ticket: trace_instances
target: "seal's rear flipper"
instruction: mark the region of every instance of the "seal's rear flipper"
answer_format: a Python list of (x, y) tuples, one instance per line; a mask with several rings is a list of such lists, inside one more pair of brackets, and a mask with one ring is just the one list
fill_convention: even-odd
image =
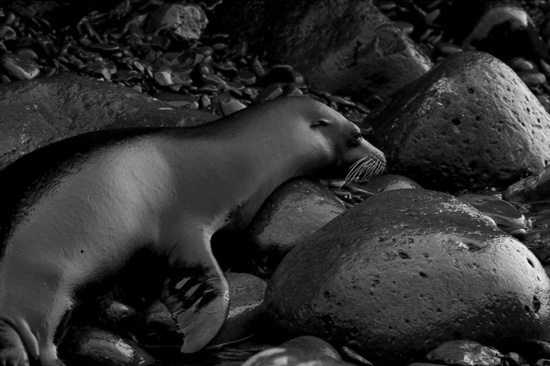
[(163, 294), (163, 300), (170, 310), (180, 333), (184, 333), (184, 343), (181, 349), (182, 353), (193, 353), (199, 351), (214, 338), (224, 323), (227, 316), (229, 304), (229, 291), (227, 282), (221, 271), (217, 265), (199, 265), (195, 264), (184, 268), (172, 269), (169, 278), (166, 282)]

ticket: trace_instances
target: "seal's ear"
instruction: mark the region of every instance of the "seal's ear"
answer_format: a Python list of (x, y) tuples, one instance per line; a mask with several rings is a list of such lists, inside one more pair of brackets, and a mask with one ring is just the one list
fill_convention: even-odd
[(313, 128), (325, 126), (328, 126), (330, 123), (327, 119), (321, 118), (317, 120), (316, 120), (311, 123), (311, 127)]

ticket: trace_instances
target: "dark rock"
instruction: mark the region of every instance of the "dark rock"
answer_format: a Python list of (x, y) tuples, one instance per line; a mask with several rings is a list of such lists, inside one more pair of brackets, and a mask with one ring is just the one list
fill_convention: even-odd
[(372, 125), (377, 146), (386, 153), (390, 171), (406, 175), (428, 188), (445, 188), (451, 190), (463, 188), (483, 188), (488, 185), (506, 186), (529, 174), (538, 173), (550, 162), (550, 117), (535, 97), (513, 71), (508, 66), (488, 54), (477, 52), (465, 52), (449, 56), (438, 66), (423, 77), (404, 88), (383, 103), (379, 109), (371, 114), (367, 122)]
[(247, 230), (250, 238), (252, 257), (259, 275), (268, 276), (273, 272), (283, 257), (300, 241), (305, 239), (331, 220), (338, 216), (346, 210), (345, 206), (338, 200), (330, 190), (317, 183), (302, 179), (298, 179), (286, 183), (281, 186), (265, 201)]
[(228, 315), (226, 321), (217, 336), (209, 343), (208, 347), (215, 347), (237, 342), (252, 336), (257, 332), (257, 325), (260, 318), (263, 314), (263, 307), (264, 295), (267, 284), (264, 280), (251, 274), (243, 273), (234, 273), (230, 272), (226, 274), (230, 289), (230, 306)]
[(500, 366), (503, 356), (500, 352), (493, 348), (487, 347), (473, 341), (463, 340), (446, 342), (427, 354), (428, 361), (439, 361), (451, 365), (474, 366)]
[(5, 71), (12, 77), (16, 80), (31, 80), (35, 78), (39, 75), (40, 71), (37, 63), (33, 59), (16, 55), (16, 54), (7, 53), (0, 57), (0, 64)]
[(387, 191), (399, 189), (423, 189), (420, 185), (413, 180), (407, 177), (399, 175), (393, 174), (385, 174), (380, 176), (372, 178), (367, 182), (361, 184), (366, 190), (377, 193)]
[(216, 8), (216, 20), (212, 22), (212, 31), (228, 32), (244, 38), (261, 54), (265, 53), (272, 62), (292, 65), (296, 70), (304, 75), (313, 88), (330, 92), (355, 95), (365, 99), (374, 93), (384, 97), (427, 72), (431, 66), (431, 62), (414, 43), (377, 10), (371, 1), (319, 1), (265, 0), (226, 0)]
[(407, 189), (381, 193), (366, 200), (333, 220), (287, 254), (271, 278), (266, 295), (265, 304), (270, 321), (284, 334), (311, 334), (354, 349), (374, 363), (400, 365), (417, 360), (443, 342), (458, 339), (471, 339), (490, 346), (525, 339), (550, 339), (550, 282), (538, 260), (523, 244), (495, 227), (493, 222), (474, 208), (452, 196), (434, 191)]
[(497, 225), (503, 230), (510, 233), (523, 229), (526, 229), (526, 221), (524, 215), (516, 208), (514, 206), (498, 197), (492, 195), (476, 194), (470, 194), (472, 193), (459, 196), (459, 198), (467, 202), (494, 220)]
[(88, 366), (144, 366), (156, 364), (154, 358), (132, 341), (127, 340), (107, 331), (91, 327), (82, 327), (78, 328), (72, 328), (65, 338), (59, 350), (61, 358), (69, 364)]
[(550, 167), (546, 167), (543, 173), (525, 178), (509, 186), (503, 193), (504, 199), (514, 202), (518, 202), (535, 201), (550, 198)]
[(540, 359), (550, 359), (550, 343), (538, 340), (522, 340), (512, 347), (513, 350), (518, 353), (526, 359), (528, 363), (532, 364), (533, 363)]
[(507, 61), (516, 56), (520, 56), (535, 60), (544, 59), (548, 60), (550, 55), (548, 46), (543, 42), (533, 22), (525, 10), (513, 2), (505, 1), (487, 1), (482, 8), (482, 15), (478, 20), (475, 26), (462, 42), (462, 47), (467, 50), (472, 48), (481, 51), (488, 52), (502, 60)]
[(19, 157), (42, 146), (82, 133), (99, 129), (147, 126), (190, 126), (214, 120), (216, 117), (208, 113), (183, 109), (176, 109), (162, 102), (134, 90), (69, 74), (63, 74), (54, 77), (15, 83), (0, 86), (0, 169)]
[(199, 39), (201, 35), (208, 23), (206, 15), (200, 6), (191, 3), (187, 4), (165, 4), (161, 6), (154, 12), (150, 15), (147, 21), (147, 33), (156, 34), (162, 30), (168, 30), (173, 32), (185, 40), (194, 40)]

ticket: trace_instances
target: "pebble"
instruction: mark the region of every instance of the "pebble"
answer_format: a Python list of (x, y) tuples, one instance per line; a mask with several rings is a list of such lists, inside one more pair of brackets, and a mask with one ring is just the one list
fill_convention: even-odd
[(535, 65), (530, 61), (526, 60), (525, 58), (519, 57), (515, 57), (508, 62), (509, 66), (513, 68), (514, 70), (519, 71), (532, 71), (535, 69)]
[(496, 349), (484, 346), (474, 341), (464, 340), (458, 340), (456, 341), (451, 341), (443, 344), (427, 354), (427, 359), (431, 361), (439, 361), (451, 365), (474, 366), (501, 366), (501, 362), (503, 355), (498, 351)]
[(227, 100), (220, 100), (219, 102), (221, 111), (222, 111), (223, 116), (227, 116), (233, 113), (246, 108), (246, 105), (245, 105), (236, 99), (232, 98), (231, 98)]
[(542, 73), (537, 72), (533, 73), (520, 73), (519, 75), (521, 79), (527, 86), (532, 87), (540, 85), (546, 83), (546, 76)]
[(283, 91), (279, 84), (271, 84), (261, 91), (256, 99), (259, 102), (271, 99), (273, 99), (283, 94)]
[(23, 57), (10, 53), (6, 53), (0, 57), (0, 64), (4, 70), (13, 77), (18, 80), (31, 80), (38, 76), (40, 72), (38, 65), (35, 61), (29, 58)]

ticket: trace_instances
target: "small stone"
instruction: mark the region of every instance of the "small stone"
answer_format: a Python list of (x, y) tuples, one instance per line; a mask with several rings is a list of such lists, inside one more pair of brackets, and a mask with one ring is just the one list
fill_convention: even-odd
[(249, 86), (254, 85), (256, 82), (256, 75), (247, 69), (242, 69), (238, 74), (238, 78), (244, 85)]
[(6, 72), (18, 80), (31, 80), (38, 76), (40, 72), (39, 68), (35, 61), (29, 58), (21, 57), (11, 53), (6, 53), (0, 57), (0, 64)]
[(462, 48), (454, 44), (445, 42), (436, 42), (435, 47), (438, 51), (447, 56), (456, 53), (461, 52), (464, 50)]
[(92, 43), (88, 46), (91, 48), (98, 51), (113, 52), (117, 51), (121, 48), (118, 44), (100, 43)]
[(60, 347), (60, 356), (71, 364), (80, 365), (129, 366), (134, 366), (138, 365), (143, 366), (153, 365), (156, 362), (152, 356), (132, 341), (120, 337), (110, 332), (96, 328), (88, 327), (81, 327), (77, 328), (72, 328), (64, 340)]
[(261, 77), (265, 75), (267, 73), (266, 72), (263, 66), (259, 60), (258, 59), (254, 59), (251, 64), (250, 67), (251, 68), (253, 73), (258, 77)]
[(274, 99), (284, 93), (281, 87), (277, 84), (270, 84), (270, 85), (261, 91), (257, 98), (257, 101), (262, 101), (270, 99)]
[(230, 100), (220, 100), (219, 102), (220, 108), (224, 116), (227, 116), (233, 113), (246, 108), (246, 105), (245, 105), (239, 101), (233, 98), (228, 99)]
[(196, 48), (195, 47), (195, 51), (205, 56), (212, 56), (214, 52), (214, 50), (212, 47), (208, 46), (200, 46)]
[(10, 40), (14, 40), (17, 38), (17, 34), (13, 28), (7, 25), (5, 25), (0, 28), (0, 39), (9, 41)]
[(441, 361), (447, 364), (453, 364), (467, 366), (500, 366), (503, 355), (498, 351), (496, 349), (484, 346), (474, 341), (464, 340), (459, 340), (457, 341), (450, 341), (443, 344), (427, 354), (428, 360), (435, 361)]
[(200, 38), (208, 22), (206, 15), (200, 6), (193, 4), (165, 4), (157, 9), (154, 13), (150, 15), (147, 24), (147, 32), (151, 34), (158, 34), (161, 30), (166, 29), (173, 31), (176, 34), (186, 40), (195, 40)]
[(288, 349), (289, 348), (297, 348), (311, 351), (323, 356), (332, 358), (341, 362), (342, 358), (339, 353), (331, 344), (320, 338), (313, 336), (301, 336), (292, 339), (281, 344), (279, 347)]
[(34, 60), (38, 60), (38, 56), (35, 51), (29, 48), (24, 48), (17, 50), (16, 55), (17, 53), (17, 56)]
[(508, 232), (518, 229), (525, 229), (526, 221), (523, 214), (511, 204), (495, 196), (478, 194), (466, 194), (459, 197), (459, 198), (467, 202), (488, 216), (492, 218), (499, 227), (505, 231)]
[(522, 81), (528, 86), (532, 87), (540, 85), (545, 83), (546, 81), (546, 77), (544, 74), (536, 72), (537, 73), (520, 73), (519, 75)]
[(406, 34), (408, 35), (412, 34), (414, 30), (414, 26), (410, 23), (405, 21), (396, 21), (395, 20), (394, 25)]
[(535, 65), (532, 62), (525, 59), (521, 57), (515, 57), (508, 62), (509, 66), (513, 68), (514, 70), (519, 71), (531, 71), (535, 69)]

